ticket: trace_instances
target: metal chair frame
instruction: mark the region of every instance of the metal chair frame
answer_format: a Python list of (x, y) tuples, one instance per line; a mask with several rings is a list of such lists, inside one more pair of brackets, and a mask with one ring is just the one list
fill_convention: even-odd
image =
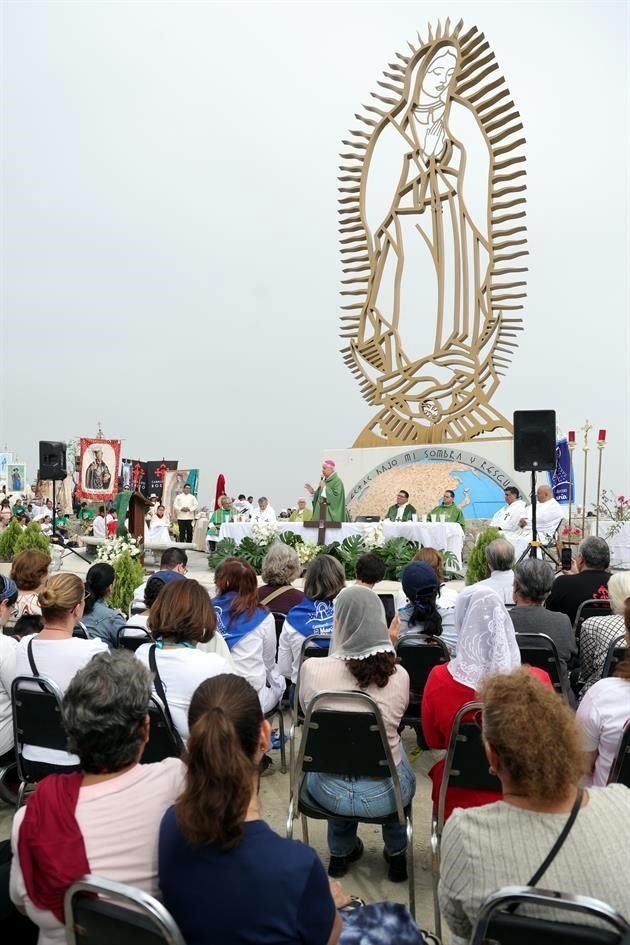
[[(152, 694), (149, 701), (148, 712), (150, 717), (150, 726), (149, 739), (140, 760), (140, 764), (146, 764), (155, 763), (162, 760), (167, 757), (181, 757), (180, 744), (183, 751), (183, 741), (177, 732), (175, 732), (160, 700), (155, 694)], [(151, 737), (153, 729), (154, 720), (165, 729), (172, 749), (168, 754), (152, 759), (144, 760), (144, 755), (147, 750), (151, 748), (152, 742)], [(155, 719), (151, 719), (152, 715)]]
[[(65, 773), (76, 768), (68, 765), (58, 765), (46, 762), (31, 762), (23, 757), (23, 744), (35, 747), (53, 748), (67, 752), (66, 737), (62, 722), (62, 692), (52, 680), (44, 676), (30, 676), (22, 675), (14, 678), (11, 689), (13, 731), (17, 772), (20, 783), (16, 804), (16, 811), (21, 807), (26, 790), (31, 787), (48, 774), (55, 773)], [(26, 737), (18, 719), (20, 705), (20, 693), (22, 689), (37, 694), (39, 698), (50, 704), (48, 720), (57, 716), (59, 724), (60, 744), (55, 746), (47, 745), (38, 745), (36, 737), (29, 732)], [(37, 779), (29, 776), (28, 765), (43, 766), (44, 770)]]
[(286, 774), (287, 770), (286, 758), (285, 735), (284, 717), (283, 710), (283, 697), (281, 697), (277, 704), (264, 715), (265, 720), (271, 721), (276, 715), (278, 718), (278, 727), (280, 743), (280, 751), (281, 763), (280, 767), (281, 773)]
[[(125, 649), (133, 651), (146, 642), (155, 642), (149, 630), (138, 626), (125, 624), (117, 631), (116, 642), (116, 648)], [(130, 635), (127, 638), (124, 631), (129, 629), (133, 629), (144, 632), (144, 636), (137, 634)], [(130, 645), (130, 643), (126, 643), (125, 640), (134, 641), (135, 646)]]
[(615, 660), (619, 660), (618, 651), (625, 650), (627, 649), (626, 642), (626, 635), (622, 634), (610, 642), (608, 649), (607, 654), (602, 673), (602, 678), (608, 678), (613, 675), (615, 667)]
[(154, 926), (154, 930), (160, 934), (165, 945), (186, 945), (183, 937), (171, 915), (160, 902), (148, 894), (136, 888), (89, 874), (70, 886), (64, 895), (65, 931), (68, 945), (78, 945), (86, 939), (76, 937), (78, 927), (74, 917), (74, 905), (77, 897), (85, 895), (92, 897), (96, 895), (107, 899), (108, 903), (121, 910), (120, 920), (125, 921), (125, 911), (131, 916), (140, 915)]
[[(608, 779), (608, 783), (621, 783), (630, 788), (630, 719), (624, 727), (616, 755), (610, 770)], [(625, 766), (628, 770), (624, 771)]]
[[(377, 763), (384, 770), (384, 777), (392, 778), (396, 807), (395, 812), (400, 825), (405, 827), (407, 836), (406, 860), (407, 864), (409, 896), (409, 911), (415, 920), (415, 890), (413, 844), (413, 799), (405, 811), (399, 777), (393, 759), (380, 709), (377, 704), (368, 694), (357, 691), (348, 691), (328, 690), (317, 694), (307, 708), (304, 719), (304, 731), (292, 776), (287, 822), (287, 837), (292, 838), (294, 821), (297, 816), (301, 817), (303, 841), (308, 844), (309, 840), (307, 818), (300, 808), (300, 793), (304, 776), (303, 767), (308, 740), (308, 731), (319, 726), (313, 715), (328, 712), (350, 716), (360, 716), (364, 719), (366, 715), (371, 715), (374, 720), (369, 730), (379, 733), (384, 758)], [(331, 700), (348, 702), (353, 709), (329, 709), (319, 706), (323, 702)], [(360, 818), (348, 817), (330, 812), (329, 816), (361, 822)], [(364, 711), (357, 711), (357, 704), (364, 705)], [(322, 819), (327, 819), (325, 811), (322, 807)], [(377, 819), (371, 819), (369, 823), (378, 823)], [(362, 772), (356, 771), (355, 776), (360, 777)], [(309, 762), (313, 761), (312, 757), (308, 757)]]
[[(534, 905), (563, 910), (599, 919), (609, 924), (619, 934), (619, 939), (630, 930), (630, 924), (618, 913), (604, 902), (589, 897), (573, 895), (530, 887), (513, 886), (500, 889), (489, 896), (481, 905), (469, 945), (480, 945), (488, 939), (493, 939), (491, 924), (493, 916), (511, 906), (520, 905)], [(530, 917), (512, 914), (509, 921), (513, 922), (522, 919), (524, 925)], [(546, 923), (551, 931), (556, 923), (553, 919), (536, 921)], [(510, 945), (504, 938), (501, 945)], [(602, 931), (594, 926), (594, 932)]]
[[(592, 617), (605, 616), (610, 616), (612, 612), (609, 599), (598, 599), (594, 598), (582, 602), (579, 606), (576, 615), (573, 626), (575, 635), (578, 642), (582, 624), (585, 620)], [(583, 610), (590, 607), (596, 612), (590, 613), (582, 617)]]
[(451, 774), (459, 773), (453, 766), (456, 750), (459, 743), (466, 740), (466, 736), (462, 735), (460, 729), (466, 717), (473, 713), (479, 713), (482, 708), (481, 702), (469, 702), (462, 706), (454, 716), (438, 797), (437, 806), (433, 805), (430, 842), (435, 931), (437, 936), (441, 938), (441, 918), (438, 895), (438, 886), (441, 862), (440, 857), (440, 848), (445, 819), (444, 815), (445, 811), (446, 798)]
[[(300, 705), (299, 698), (301, 671), (303, 663), (309, 658), (319, 658), (322, 654), (327, 657), (329, 648), (325, 650), (320, 647), (315, 648), (317, 641), (322, 640), (331, 641), (331, 636), (326, 634), (314, 634), (305, 638), (301, 647), (297, 670), (295, 687), (293, 697), (293, 708), (289, 736), (289, 767), (290, 791), (292, 787), (292, 781), (295, 758), (295, 740), (298, 727), (303, 723), (303, 715), (300, 717)], [(308, 654), (308, 649), (314, 649), (312, 653)]]
[[(408, 726), (421, 731), (421, 711), (424, 686), (421, 691), (414, 688), (412, 674), (409, 668), (404, 665), (404, 654), (400, 655), (400, 649), (410, 649), (440, 650), (440, 659), (428, 670), (427, 677), (435, 666), (450, 662), (450, 653), (445, 643), (440, 637), (430, 636), (419, 633), (407, 632), (400, 637), (396, 645), (396, 652), (403, 666), (410, 675), (410, 698), (409, 703), (401, 720), (401, 727)], [(419, 710), (416, 716), (410, 711), (411, 705), (419, 701)]]
[(553, 667), (555, 673), (556, 679), (553, 678), (552, 673), (547, 670), (551, 679), (554, 689), (565, 698), (566, 702), (570, 702), (570, 698), (568, 678), (562, 671), (562, 666), (556, 645), (552, 638), (544, 633), (516, 632), (515, 635), (520, 652), (522, 643), (525, 648), (528, 642), (537, 643), (544, 641), (544, 645), (530, 647), (542, 653), (548, 652), (547, 664)]

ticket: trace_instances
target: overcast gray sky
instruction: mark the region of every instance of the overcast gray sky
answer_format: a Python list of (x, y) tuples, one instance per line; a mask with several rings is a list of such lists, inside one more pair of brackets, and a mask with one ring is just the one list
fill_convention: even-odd
[(610, 430), (605, 482), (620, 491), (628, 488), (628, 356), (628, 24), (626, 3), (457, 3), (344, 3), (74, 2), (5, 0), (2, 4), (2, 270), (0, 439), (34, 470), (39, 439), (93, 435), (99, 419), (107, 436), (124, 438), (123, 453), (148, 459), (165, 456), (201, 469), (201, 497), (213, 492), (216, 473), (225, 472), (230, 490), (268, 494), (277, 507), (294, 501), (328, 449), (349, 446), (372, 414), (339, 356), (336, 179), (340, 141), (388, 61), (431, 19), (455, 14), (483, 29), (499, 61), (525, 125), (529, 172), (530, 269), (526, 327), (515, 362), (494, 403), (502, 412), (555, 406), (562, 427), (579, 426), (586, 417)]

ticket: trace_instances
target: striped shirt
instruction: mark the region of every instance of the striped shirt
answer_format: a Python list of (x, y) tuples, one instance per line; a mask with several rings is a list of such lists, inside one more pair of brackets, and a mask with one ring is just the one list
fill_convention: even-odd
[[(442, 864), (439, 892), (441, 910), (453, 934), (452, 945), (464, 945), (468, 942), (481, 904), (490, 893), (508, 885), (526, 885), (548, 854), (567, 820), (568, 813), (552, 814), (520, 809), (503, 801), (477, 808), (455, 809), (445, 826), (441, 846)], [(539, 888), (592, 897), (603, 901), (630, 919), (630, 846), (625, 829), (619, 829), (630, 819), (630, 790), (617, 783), (604, 788), (589, 788), (587, 805), (581, 809), (565, 842), (539, 883)]]

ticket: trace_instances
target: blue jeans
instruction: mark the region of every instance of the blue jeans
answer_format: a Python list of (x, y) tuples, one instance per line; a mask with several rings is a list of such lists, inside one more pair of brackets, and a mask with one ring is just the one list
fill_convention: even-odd
[[(358, 822), (364, 818), (381, 817), (396, 811), (395, 797), (391, 778), (376, 779), (335, 776), (317, 773), (308, 773), (306, 780), (306, 787), (313, 800), (327, 810), (345, 817), (357, 817), (356, 821), (337, 818), (333, 816), (328, 819), (328, 844), (331, 856), (348, 856), (355, 848)], [(406, 848), (406, 828), (397, 823), (383, 824), (382, 831), (385, 847), (390, 856), (404, 852)], [(408, 806), (415, 793), (415, 775), (401, 746), (401, 761), (397, 768), (404, 807)]]

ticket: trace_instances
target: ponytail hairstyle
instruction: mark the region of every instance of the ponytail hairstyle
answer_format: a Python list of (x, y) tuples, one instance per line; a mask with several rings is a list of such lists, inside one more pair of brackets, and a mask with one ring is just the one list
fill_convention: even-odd
[(439, 588), (433, 588), (418, 594), (411, 603), (413, 608), (411, 615), (410, 613), (408, 624), (410, 628), (418, 625), (422, 625), (422, 632), (427, 635), (434, 636), (440, 636), (442, 632), (442, 618), (437, 608), (436, 603), (439, 592)]
[(202, 846), (216, 844), (223, 848), (235, 847), (242, 838), (243, 825), (259, 769), (258, 751), (263, 717), (257, 693), (244, 677), (222, 674), (205, 680), (194, 693), (189, 706), (188, 719), (190, 732), (184, 759), (187, 769), (184, 791), (176, 803), (176, 819), (186, 839), (191, 845)]
[(86, 576), (85, 587), (86, 592), (84, 613), (89, 614), (93, 609), (96, 602), (102, 600), (105, 596), (107, 589), (114, 583), (115, 577), (115, 572), (113, 567), (109, 564), (105, 562), (100, 562), (91, 566), (88, 571)]

